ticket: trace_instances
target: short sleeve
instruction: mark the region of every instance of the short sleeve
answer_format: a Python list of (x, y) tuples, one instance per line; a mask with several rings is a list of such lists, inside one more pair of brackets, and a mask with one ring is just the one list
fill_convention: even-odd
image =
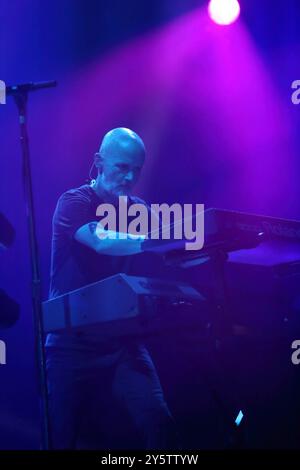
[(88, 197), (82, 193), (69, 191), (63, 194), (59, 199), (53, 217), (53, 230), (56, 235), (61, 234), (69, 238), (73, 238), (74, 235), (79, 228), (91, 221), (90, 214), (90, 201)]

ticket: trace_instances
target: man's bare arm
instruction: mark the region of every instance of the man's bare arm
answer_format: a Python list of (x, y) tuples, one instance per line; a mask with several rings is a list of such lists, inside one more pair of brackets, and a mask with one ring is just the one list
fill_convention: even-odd
[(99, 229), (99, 224), (95, 221), (84, 225), (77, 230), (74, 236), (77, 241), (91, 248), (100, 254), (115, 256), (126, 256), (141, 253), (142, 251), (142, 245), (143, 239), (142, 237), (128, 238), (124, 239), (119, 237), (119, 233), (115, 232), (109, 231), (109, 235), (104, 238), (101, 238), (101, 234), (104, 230)]

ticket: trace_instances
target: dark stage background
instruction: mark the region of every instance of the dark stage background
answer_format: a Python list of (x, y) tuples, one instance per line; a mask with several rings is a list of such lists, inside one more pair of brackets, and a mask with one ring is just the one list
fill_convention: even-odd
[[(106, 131), (119, 126), (133, 128), (144, 140), (149, 155), (135, 194), (152, 202), (203, 203), (207, 206), (238, 210), (300, 220), (300, 107), (292, 104), (291, 82), (300, 78), (300, 3), (295, 0), (244, 0), (240, 2), (242, 11), (238, 22), (228, 27), (217, 26), (208, 19), (205, 0), (153, 0), (146, 2), (135, 0), (11, 0), (0, 0), (0, 78), (8, 84), (56, 79), (59, 87), (30, 95), (29, 126), (33, 183), (43, 291), (43, 299), (47, 298), (49, 278), (51, 219), (58, 196), (68, 188), (78, 186), (87, 180), (93, 155)], [(231, 421), (240, 409), (244, 409), (247, 447), (300, 447), (299, 426), (300, 412), (297, 406), (300, 371), (290, 361), (290, 340), (233, 340), (225, 344), (220, 354), (213, 353), (208, 345), (196, 338), (187, 342), (170, 335), (152, 340), (151, 345), (172, 410), (179, 423), (186, 448), (220, 448), (227, 445)], [(21, 304), (21, 317), (13, 328), (0, 331), (0, 338), (7, 344), (7, 364), (0, 366), (0, 449), (35, 449), (39, 447), (39, 410), (34, 355), (28, 242), (22, 183), (21, 159), (17, 113), (12, 99), (7, 99), (7, 104), (0, 107), (0, 182), (1, 210), (16, 228), (16, 240), (12, 247), (1, 254), (0, 271), (1, 286)], [(278, 288), (270, 268), (228, 266), (231, 289), (239, 294), (238, 312), (256, 325), (265, 324), (270, 331), (279, 313), (276, 294)], [(157, 267), (157, 275), (187, 278), (205, 291), (210, 290), (206, 269), (181, 273)], [(296, 300), (299, 280), (296, 276), (284, 288)], [(290, 339), (297, 339), (299, 328), (296, 315)]]

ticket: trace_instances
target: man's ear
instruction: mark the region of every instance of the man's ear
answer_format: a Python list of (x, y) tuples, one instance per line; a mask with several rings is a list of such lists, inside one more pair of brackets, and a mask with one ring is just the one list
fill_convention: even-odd
[(94, 162), (95, 166), (101, 174), (102, 171), (103, 161), (103, 159), (99, 152), (96, 152), (94, 155)]

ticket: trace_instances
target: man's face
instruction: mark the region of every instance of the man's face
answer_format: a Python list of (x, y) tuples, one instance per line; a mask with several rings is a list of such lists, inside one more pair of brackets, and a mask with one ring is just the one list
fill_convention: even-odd
[(105, 190), (117, 196), (130, 194), (140, 175), (141, 170), (144, 163), (144, 157), (143, 153), (135, 148), (131, 149), (121, 149), (116, 153), (111, 153), (103, 157), (102, 164), (102, 184)]

